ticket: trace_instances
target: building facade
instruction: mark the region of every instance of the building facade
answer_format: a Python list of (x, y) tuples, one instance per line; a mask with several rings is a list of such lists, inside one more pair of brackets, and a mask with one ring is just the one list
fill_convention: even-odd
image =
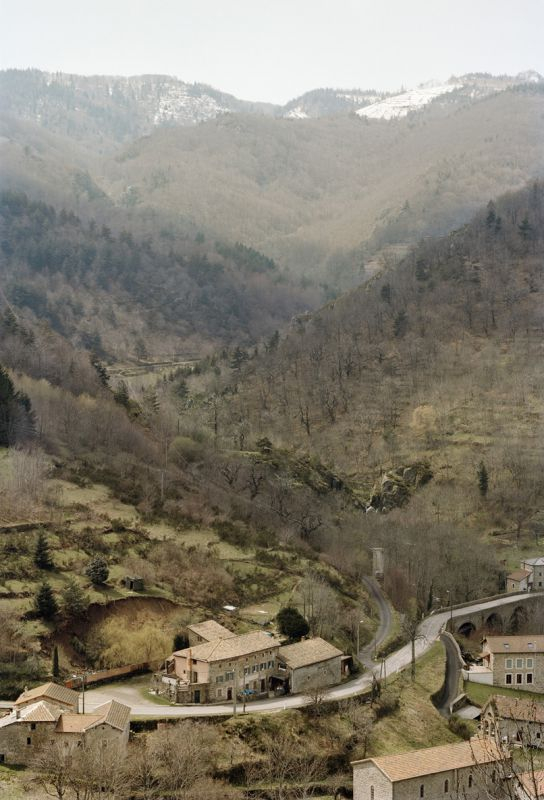
[[(475, 738), (470, 741), (430, 748), (413, 752), (367, 759), (353, 762), (353, 800), (441, 800), (458, 797), (468, 800), (479, 800), (483, 797), (490, 797), (489, 787), (499, 782), (505, 770), (501, 770), (503, 758), (494, 743), (482, 738)], [(484, 785), (487, 791), (483, 793)]]
[[(92, 746), (110, 747), (115, 746), (124, 752), (129, 738), (130, 716), (130, 708), (113, 700), (97, 708), (90, 714), (77, 714), (77, 706), (67, 709), (65, 700), (70, 698), (63, 692), (70, 692), (77, 697), (77, 693), (59, 686), (57, 691), (47, 688), (47, 698), (39, 697), (39, 691), (42, 687), (32, 691), (36, 696), (33, 702), (29, 702), (28, 692), (23, 694), (15, 703), (12, 712), (0, 719), (0, 763), (26, 765), (31, 764), (43, 748), (59, 742), (68, 748), (84, 748)], [(50, 697), (51, 693), (59, 695), (58, 703)]]
[(531, 699), (526, 699), (497, 695), (489, 699), (482, 710), (480, 726), (482, 735), (506, 744), (523, 745), (538, 748), (544, 748), (544, 703), (538, 702)]
[(279, 648), (277, 659), (278, 676), (284, 675), (286, 683), (285, 688), (292, 693), (299, 693), (310, 692), (316, 689), (339, 684), (342, 679), (342, 651), (320, 638), (316, 637)]
[(492, 672), (494, 686), (513, 688), (536, 692), (544, 692), (544, 636), (516, 635), (506, 636), (487, 636), (483, 642), (482, 657), (483, 665)]
[(527, 559), (523, 559), (520, 564), (520, 569), (529, 571), (530, 575), (528, 579), (529, 589), (531, 591), (544, 591), (544, 557), (540, 557)]

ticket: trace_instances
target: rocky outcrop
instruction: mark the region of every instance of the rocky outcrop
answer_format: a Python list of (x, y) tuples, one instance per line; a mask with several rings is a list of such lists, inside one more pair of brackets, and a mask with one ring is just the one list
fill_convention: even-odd
[(434, 476), (427, 462), (417, 462), (412, 464), (399, 467), (385, 472), (373, 486), (370, 499), (370, 507), (382, 511), (386, 511), (405, 505), (414, 491), (429, 481)]

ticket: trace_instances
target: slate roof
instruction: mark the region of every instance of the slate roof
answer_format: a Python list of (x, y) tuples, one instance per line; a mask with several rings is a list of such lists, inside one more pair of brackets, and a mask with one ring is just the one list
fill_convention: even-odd
[(231, 638), (237, 635), (214, 620), (208, 620), (201, 623), (197, 623), (187, 626), (187, 629), (193, 632), (204, 639), (208, 642), (213, 640)]
[(531, 722), (544, 723), (544, 702), (539, 702), (526, 698), (519, 698), (496, 695), (490, 699), (488, 705), (491, 704), (500, 718), (526, 722)]
[(15, 702), (13, 706), (22, 705), (43, 698), (47, 700), (57, 701), (69, 705), (74, 705), (77, 707), (79, 694), (77, 692), (53, 682), (49, 682), (22, 693)]
[(531, 565), (532, 566), (540, 566), (544, 565), (544, 556), (540, 557), (532, 558), (522, 560), (522, 563)]
[(343, 655), (342, 651), (332, 645), (320, 637), (316, 637), (292, 644), (280, 647), (277, 655), (286, 662), (288, 666), (294, 669), (328, 660)]
[(493, 653), (528, 653), (544, 653), (544, 635), (505, 635), (503, 636), (486, 636), (484, 641), (487, 645), (487, 649)]
[(393, 755), (374, 758), (369, 758), (353, 762), (354, 767), (360, 764), (373, 763), (392, 782), (396, 782), (462, 768), (491, 763), (501, 758), (500, 752), (493, 741), (475, 737), (472, 740)]
[(260, 651), (269, 650), (279, 646), (280, 642), (262, 631), (258, 631), (225, 639), (218, 639), (178, 651), (172, 655), (179, 657), (186, 657), (190, 655), (193, 659), (206, 662), (215, 662), (239, 658)]

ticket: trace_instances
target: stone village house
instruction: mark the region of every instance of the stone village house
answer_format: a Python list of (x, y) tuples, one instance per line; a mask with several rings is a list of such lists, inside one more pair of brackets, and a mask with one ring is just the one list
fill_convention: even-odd
[(0, 719), (0, 763), (29, 765), (43, 746), (59, 742), (67, 748), (74, 748), (98, 745), (102, 747), (116, 746), (124, 750), (129, 738), (130, 708), (113, 700), (97, 708), (90, 714), (78, 714), (79, 696), (77, 692), (54, 683), (48, 683), (23, 693), (15, 702), (11, 712)]
[(166, 670), (154, 675), (152, 686), (157, 693), (168, 696), (174, 702), (187, 703), (230, 702), (235, 696), (249, 700), (268, 696), (272, 693), (303, 692), (340, 683), (344, 673), (344, 657), (341, 651), (319, 637), (284, 646), (275, 638), (262, 630), (238, 636), (212, 620), (188, 626), (187, 633), (190, 646), (173, 653), (166, 663)]
[(475, 738), (469, 741), (429, 748), (417, 751), (360, 760), (353, 762), (353, 800), (449, 800), (455, 796), (466, 800), (479, 800), (492, 795), (482, 792), (483, 784), (488, 788), (499, 781), (504, 772), (498, 762), (503, 758), (494, 742), (481, 738)]
[(515, 687), (536, 692), (544, 692), (544, 635), (499, 635), (495, 636), (487, 636), (483, 641), (482, 655), (483, 667), (490, 674), (492, 685), (503, 687)]
[(520, 566), (522, 570), (527, 570), (530, 574), (528, 580), (528, 587), (529, 591), (540, 591), (544, 590), (544, 557), (522, 559)]
[(544, 704), (529, 698), (508, 697), (497, 695), (490, 698), (482, 710), (480, 726), (482, 735), (507, 744), (520, 744), (540, 748), (544, 747)]

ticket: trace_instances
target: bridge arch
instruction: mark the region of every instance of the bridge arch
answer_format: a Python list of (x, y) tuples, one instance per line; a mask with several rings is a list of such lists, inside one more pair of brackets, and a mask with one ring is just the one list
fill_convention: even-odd
[(496, 612), (492, 612), (485, 621), (485, 626), (488, 632), (502, 633), (504, 630), (504, 623), (503, 619), (500, 614)]
[(526, 607), (519, 605), (514, 608), (510, 617), (509, 624), (509, 631), (514, 634), (519, 633), (527, 623), (529, 619), (529, 614)]
[(470, 638), (474, 632), (475, 632), (476, 628), (472, 621), (468, 620), (458, 625), (458, 633), (466, 638)]

